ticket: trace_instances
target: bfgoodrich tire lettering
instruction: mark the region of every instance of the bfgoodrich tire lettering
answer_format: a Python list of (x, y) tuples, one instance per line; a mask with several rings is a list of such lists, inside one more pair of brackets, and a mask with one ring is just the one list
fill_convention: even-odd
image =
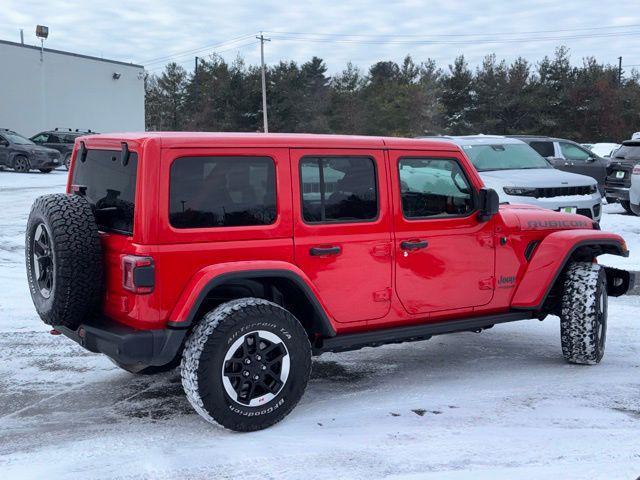
[[(181, 365), (182, 383), (189, 402), (200, 415), (208, 421), (236, 431), (252, 431), (266, 428), (283, 419), (298, 403), (306, 387), (311, 367), (311, 348), (305, 331), (295, 317), (285, 309), (271, 302), (256, 298), (243, 298), (222, 304), (205, 316), (194, 329), (186, 342)], [(232, 345), (240, 338), (258, 331), (265, 331), (277, 336), (286, 347), (286, 351), (289, 356), (290, 370), (284, 384), (273, 398), (258, 406), (243, 405), (229, 395), (223, 384), (224, 359)]]
[[(28, 282), (33, 302), (40, 317), (46, 324), (63, 326), (74, 329), (89, 316), (98, 311), (102, 292), (102, 280), (103, 276), (101, 246), (97, 228), (91, 208), (86, 199), (77, 195), (56, 194), (39, 197), (33, 204), (27, 224), (25, 252)], [(42, 269), (38, 267), (38, 258), (48, 257), (39, 265), (50, 266), (51, 282), (42, 282)], [(38, 238), (46, 234), (46, 242), (38, 242)]]
[(570, 363), (583, 364), (598, 364), (604, 355), (607, 322), (608, 302), (605, 270), (602, 266), (594, 263), (577, 262), (570, 265), (566, 273), (561, 311), (561, 343), (564, 358)]

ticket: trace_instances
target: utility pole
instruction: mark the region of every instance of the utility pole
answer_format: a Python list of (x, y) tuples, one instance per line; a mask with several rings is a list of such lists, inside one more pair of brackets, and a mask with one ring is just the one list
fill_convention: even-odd
[(622, 56), (618, 57), (619, 62), (618, 73), (618, 85), (621, 86), (622, 84)]
[(199, 96), (199, 88), (198, 67), (198, 63), (199, 57), (195, 55), (195, 67), (194, 72), (195, 92), (195, 97), (197, 103)]
[(262, 85), (262, 92), (263, 114), (263, 127), (264, 133), (268, 133), (268, 125), (267, 108), (266, 85), (265, 71), (264, 54), (264, 41), (272, 41), (264, 36), (261, 31), (260, 36), (255, 37), (260, 40), (261, 46), (261, 63)]

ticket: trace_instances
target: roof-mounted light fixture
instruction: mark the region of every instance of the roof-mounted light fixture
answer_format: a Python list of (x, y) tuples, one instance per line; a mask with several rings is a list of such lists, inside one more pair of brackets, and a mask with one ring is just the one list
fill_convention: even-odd
[(41, 41), (41, 53), (40, 57), (41, 63), (43, 60), (43, 56), (44, 40), (48, 38), (49, 34), (49, 27), (47, 26), (41, 25), (37, 25), (36, 28), (36, 35)]

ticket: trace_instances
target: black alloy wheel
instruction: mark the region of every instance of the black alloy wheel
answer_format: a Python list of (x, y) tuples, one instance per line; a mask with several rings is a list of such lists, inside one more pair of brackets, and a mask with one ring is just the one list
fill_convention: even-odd
[(37, 227), (32, 238), (32, 250), (33, 260), (32, 264), (33, 272), (33, 277), (36, 281), (39, 291), (43, 298), (48, 299), (51, 295), (54, 285), (54, 273), (55, 267), (51, 245), (51, 241), (50, 236), (44, 224), (40, 223)]

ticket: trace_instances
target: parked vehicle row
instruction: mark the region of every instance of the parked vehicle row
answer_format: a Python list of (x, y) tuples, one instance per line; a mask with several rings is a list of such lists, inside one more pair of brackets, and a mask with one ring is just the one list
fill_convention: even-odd
[(0, 168), (6, 167), (12, 169), (17, 172), (24, 173), (28, 172), (33, 169), (37, 169), (44, 173), (48, 173), (61, 164), (60, 158), (60, 154), (57, 150), (36, 145), (33, 141), (9, 129), (0, 129)]
[(596, 181), (591, 177), (554, 169), (544, 158), (528, 145), (519, 139), (500, 136), (479, 135), (477, 136), (439, 137), (450, 140), (461, 148), (478, 171), (486, 186), (497, 191), (501, 203), (534, 205), (542, 208), (569, 213), (578, 213), (599, 222), (601, 215), (601, 198)]
[(0, 170), (4, 167), (13, 169), (17, 172), (25, 173), (34, 170), (39, 170), (44, 173), (48, 173), (59, 166), (63, 166), (68, 170), (75, 139), (81, 136), (95, 134), (90, 130), (55, 129), (41, 132), (28, 138), (8, 128), (1, 128), (0, 133)]

